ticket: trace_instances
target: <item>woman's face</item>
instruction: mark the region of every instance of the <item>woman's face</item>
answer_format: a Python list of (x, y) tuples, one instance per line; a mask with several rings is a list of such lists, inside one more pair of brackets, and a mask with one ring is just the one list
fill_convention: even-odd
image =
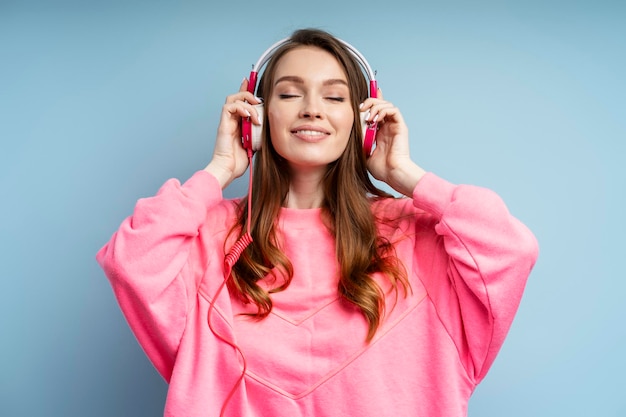
[(287, 52), (280, 60), (276, 67), (271, 97), (267, 107), (271, 140), (276, 152), (287, 161), (292, 169), (306, 169), (326, 167), (330, 163), (338, 159), (346, 148), (354, 121), (354, 117), (346, 75), (338, 61), (329, 53), (319, 48), (304, 46)]

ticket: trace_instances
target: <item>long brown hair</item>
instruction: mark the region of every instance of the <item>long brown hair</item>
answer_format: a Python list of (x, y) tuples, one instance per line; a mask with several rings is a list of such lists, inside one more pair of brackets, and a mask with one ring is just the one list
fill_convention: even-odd
[[(359, 64), (340, 42), (327, 32), (315, 29), (302, 29), (293, 33), (289, 42), (276, 51), (268, 63), (261, 79), (257, 94), (265, 99), (265, 105), (269, 107), (276, 68), (282, 56), (293, 49), (304, 46), (313, 46), (325, 50), (335, 57), (346, 73), (355, 120), (346, 149), (337, 161), (329, 164), (323, 180), (324, 199), (322, 211), (326, 225), (335, 236), (336, 252), (340, 267), (338, 290), (342, 297), (361, 311), (369, 325), (367, 341), (371, 340), (380, 325), (385, 308), (385, 295), (371, 275), (378, 271), (388, 277), (397, 297), (398, 281), (402, 285), (405, 295), (410, 287), (403, 267), (397, 258), (392, 244), (379, 235), (371, 208), (371, 199), (389, 198), (393, 196), (376, 187), (369, 178), (362, 143), (362, 130), (360, 125), (359, 106), (368, 96), (368, 85)], [(267, 112), (265, 111), (261, 150), (255, 156), (252, 191), (251, 233), (254, 241), (243, 253), (233, 268), (229, 288), (238, 294), (243, 302), (256, 304), (258, 310), (253, 316), (260, 318), (266, 317), (272, 309), (270, 293), (285, 290), (293, 277), (293, 265), (281, 250), (277, 233), (276, 222), (288, 191), (290, 182), (288, 165), (273, 148), (269, 133)], [(231, 232), (240, 236), (246, 231), (248, 204), (245, 198), (239, 203), (239, 217)], [(282, 278), (269, 293), (256, 283), (272, 273), (278, 278)]]

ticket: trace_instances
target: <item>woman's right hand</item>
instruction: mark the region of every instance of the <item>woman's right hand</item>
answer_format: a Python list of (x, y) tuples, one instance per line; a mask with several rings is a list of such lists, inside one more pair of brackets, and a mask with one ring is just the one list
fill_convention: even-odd
[(238, 93), (228, 96), (222, 110), (212, 160), (204, 170), (215, 176), (224, 190), (234, 179), (242, 175), (246, 171), (248, 164), (247, 153), (241, 143), (241, 117), (251, 117), (251, 122), (257, 125), (261, 123), (253, 106), (262, 102), (251, 93), (247, 91), (248, 80), (244, 78)]

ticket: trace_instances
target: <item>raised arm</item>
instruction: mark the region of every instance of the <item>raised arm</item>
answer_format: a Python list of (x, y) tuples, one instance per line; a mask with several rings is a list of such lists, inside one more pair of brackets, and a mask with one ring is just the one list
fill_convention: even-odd
[[(212, 209), (222, 201), (221, 190), (244, 173), (248, 165), (247, 155), (241, 144), (240, 118), (251, 115), (253, 123), (260, 123), (253, 105), (259, 102), (247, 89), (247, 80), (243, 80), (238, 92), (227, 97), (223, 106), (212, 159), (205, 169), (196, 173), (183, 185), (174, 179), (167, 181), (154, 197), (139, 200), (132, 215), (123, 221), (119, 229), (97, 255), (97, 259), (110, 281), (121, 308), (138, 340), (160, 373), (169, 380), (180, 339), (185, 327), (187, 314), (192, 303), (204, 268), (203, 257), (221, 256), (223, 261), (223, 254), (212, 253), (206, 254), (206, 244), (199, 237), (201, 227), (224, 229), (224, 214), (228, 212), (228, 204), (225, 211)], [(210, 213), (216, 211), (222, 214)]]
[(175, 178), (167, 181), (154, 197), (139, 199), (132, 215), (125, 219), (109, 241), (97, 254), (96, 258), (110, 281), (119, 304), (133, 332), (159, 372), (168, 380), (181, 336), (186, 324), (186, 315), (195, 292), (197, 275), (187, 269), (188, 260), (197, 241), (200, 227), (206, 221), (208, 210), (222, 200), (219, 182), (207, 172), (199, 171), (182, 186)]
[[(368, 168), (374, 177), (385, 182), (400, 193), (413, 198), (414, 206), (434, 217), (436, 238), (428, 243), (416, 240), (414, 265), (445, 265), (445, 271), (420, 269), (419, 276), (436, 308), (440, 319), (453, 339), (469, 375), (476, 383), (484, 377), (502, 344), (518, 307), (526, 281), (538, 255), (537, 243), (533, 235), (523, 224), (510, 214), (502, 200), (493, 192), (483, 188), (463, 185), (456, 186), (424, 170), (410, 159), (408, 129), (399, 110), (392, 104), (384, 100), (380, 91), (378, 99), (368, 98), (360, 109), (369, 112), (369, 119), (379, 122), (380, 129), (377, 134), (377, 145), (368, 162)], [(424, 227), (418, 221), (417, 228)]]
[(445, 265), (445, 271), (424, 271), (420, 276), (443, 324), (454, 341), (470, 378), (477, 383), (485, 376), (503, 342), (515, 315), (528, 277), (538, 255), (538, 247), (535, 237), (521, 222), (511, 215), (500, 197), (490, 190), (479, 187), (463, 185), (456, 186), (428, 172), (420, 181), (413, 193), (414, 206), (432, 215), (435, 221), (434, 230), (440, 238), (423, 247), (416, 247), (417, 261), (429, 265)]

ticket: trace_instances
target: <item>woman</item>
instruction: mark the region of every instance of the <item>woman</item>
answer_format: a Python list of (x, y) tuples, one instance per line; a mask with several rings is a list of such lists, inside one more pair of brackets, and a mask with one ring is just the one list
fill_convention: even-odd
[[(537, 243), (528, 229), (509, 214), (501, 199), (489, 190), (471, 186), (456, 186), (419, 167), (410, 159), (408, 131), (399, 110), (380, 96), (367, 98), (367, 83), (357, 61), (341, 41), (319, 30), (300, 30), (275, 52), (265, 70), (258, 93), (265, 101), (262, 119), (255, 106), (263, 101), (248, 91), (247, 79), (223, 107), (212, 161), (183, 184), (173, 179), (165, 183), (156, 196), (139, 200), (132, 214), (96, 256), (110, 280), (121, 307), (142, 347), (170, 386), (165, 411), (166, 416), (466, 416), (469, 397), (488, 370), (504, 340), (537, 254)], [(251, 199), (223, 200), (221, 191), (247, 170), (250, 159), (240, 143), (242, 117), (263, 126), (261, 149), (256, 154)], [(377, 144), (369, 159), (362, 149), (361, 114), (370, 122), (378, 122)], [(368, 172), (408, 198), (393, 198), (371, 184)]]

